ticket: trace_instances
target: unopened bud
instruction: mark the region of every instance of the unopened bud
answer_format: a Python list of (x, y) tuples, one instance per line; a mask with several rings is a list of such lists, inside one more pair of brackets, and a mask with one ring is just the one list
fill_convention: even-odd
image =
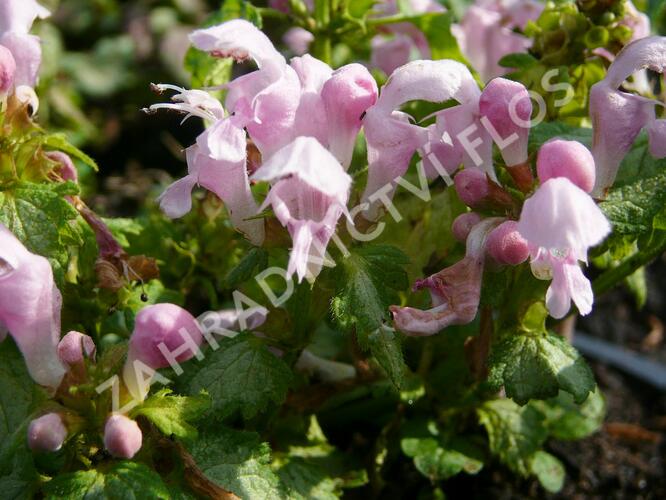
[[(484, 88), (479, 101), (479, 110), (482, 122), (497, 144), (505, 162), (509, 167), (523, 163), (528, 159), (528, 139), (532, 106), (529, 94), (525, 86), (519, 83), (502, 78), (495, 78)], [(489, 123), (483, 123), (486, 119)]]
[(182, 351), (174, 355), (176, 362), (183, 362), (192, 358), (198, 352), (195, 348), (201, 344), (203, 337), (200, 329), (194, 317), (184, 309), (174, 304), (156, 304), (143, 309), (136, 315), (134, 331), (130, 339), (129, 357), (141, 361), (153, 369), (165, 368), (171, 364), (163, 352), (165, 348), (169, 352)]
[(472, 167), (463, 170), (456, 174), (454, 181), (456, 191), (461, 200), (470, 207), (476, 209), (508, 208), (512, 206), (513, 202), (511, 196), (500, 186), (492, 181), (485, 172), (478, 168)]
[(460, 215), (453, 221), (452, 228), (453, 236), (459, 241), (464, 243), (473, 227), (479, 222), (481, 221), (481, 216), (474, 212), (468, 212)]
[(58, 353), (60, 360), (69, 365), (74, 365), (82, 363), (85, 358), (94, 358), (96, 351), (96, 347), (93, 340), (90, 336), (75, 331), (71, 331), (64, 336), (60, 341), (58, 345)]
[(537, 172), (540, 182), (544, 183), (551, 178), (563, 177), (568, 179), (584, 191), (588, 193), (592, 191), (595, 183), (595, 163), (591, 152), (582, 144), (576, 141), (569, 141), (558, 139), (552, 139), (544, 144), (539, 151), (537, 159)]
[(16, 70), (16, 62), (10, 50), (0, 44), (0, 98), (9, 94), (14, 84), (14, 77)]
[(59, 450), (62, 446), (67, 436), (67, 430), (59, 414), (55, 413), (49, 413), (36, 419), (32, 420), (28, 428), (28, 444), (31, 450), (42, 452), (54, 452)]
[(104, 432), (104, 444), (107, 451), (116, 458), (131, 459), (140, 449), (142, 445), (142, 432), (137, 423), (125, 416), (120, 414), (110, 416), (106, 422)]
[(509, 265), (518, 265), (527, 260), (529, 256), (529, 248), (528, 243), (517, 230), (517, 221), (506, 221), (490, 232), (488, 236), (487, 245), (487, 252), (494, 260), (500, 264)]

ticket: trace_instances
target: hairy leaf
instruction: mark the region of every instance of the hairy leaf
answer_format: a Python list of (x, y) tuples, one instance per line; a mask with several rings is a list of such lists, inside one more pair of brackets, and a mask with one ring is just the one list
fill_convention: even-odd
[(538, 411), (530, 406), (521, 407), (509, 399), (498, 399), (486, 402), (477, 409), (477, 414), (480, 422), (484, 427), (488, 435), (491, 452), (499, 458), (502, 463), (517, 473), (527, 477), (531, 469), (531, 459), (547, 438), (547, 432), (543, 422), (543, 415)]
[(198, 395), (202, 390), (207, 392), (212, 400), (212, 407), (216, 415), (222, 418), (239, 412), (247, 419), (264, 410), (270, 403), (281, 404), (285, 398), (293, 377), (292, 372), (285, 362), (269, 351), (260, 339), (248, 333), (243, 333), (231, 339), (227, 338), (219, 343), (219, 349), (208, 353), (203, 361), (191, 363), (183, 376), (186, 391), (191, 395)]
[(582, 403), (594, 389), (595, 385), (594, 377), (588, 365), (582, 357), (568, 342), (557, 334), (534, 334), (512, 335), (495, 347), (490, 360), (489, 382), (496, 387), (504, 385), (507, 396), (520, 404), (525, 404), (531, 399), (545, 399), (557, 396), (560, 389), (571, 393), (577, 403)]
[(123, 461), (115, 464), (109, 469), (98, 469), (61, 475), (48, 482), (43, 488), (47, 499), (72, 500), (77, 500), (85, 498), (86, 500), (147, 499), (159, 499), (170, 500), (171, 496), (166, 486), (162, 481), (159, 475), (143, 464), (136, 462)]
[(270, 448), (268, 443), (262, 442), (258, 434), (251, 432), (245, 432), (216, 427), (213, 432), (204, 432), (192, 445), (190, 451), (198, 466), (207, 478), (220, 486), (244, 499), (265, 498), (277, 498), (281, 497), (279, 479), (270, 466)]
[(141, 415), (149, 419), (162, 432), (168, 436), (172, 435), (186, 439), (196, 439), (198, 430), (190, 424), (200, 418), (210, 406), (210, 398), (205, 394), (190, 397), (171, 395), (171, 389), (163, 389), (149, 398), (132, 412), (132, 418)]

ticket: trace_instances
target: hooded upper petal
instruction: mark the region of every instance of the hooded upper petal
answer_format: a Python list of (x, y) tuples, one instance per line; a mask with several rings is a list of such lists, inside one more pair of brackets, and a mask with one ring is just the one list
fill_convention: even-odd
[(23, 355), (30, 374), (37, 383), (57, 389), (66, 369), (59, 360), (57, 348), (60, 337), (60, 324), (61, 296), (54, 282), (52, 270), (48, 260), (41, 256), (30, 253), (14, 235), (0, 223), (0, 322), (10, 333)]
[[(387, 185), (394, 184), (395, 180), (406, 172), (413, 154), (429, 141), (429, 132), (427, 128), (411, 124), (408, 116), (396, 111), (401, 105), (413, 100), (424, 100), (432, 102), (443, 102), (453, 98), (462, 104), (477, 100), (480, 92), (468, 69), (460, 63), (450, 60), (432, 61), (420, 60), (411, 62), (399, 68), (391, 75), (382, 89), (376, 104), (367, 110), (363, 123), (367, 141), (369, 169), (367, 186), (363, 196), (363, 201), (368, 201), (375, 192)], [(370, 207), (365, 212), (365, 216), (371, 220), (378, 216), (378, 203), (370, 203)]]
[[(640, 130), (654, 122), (656, 102), (618, 90), (626, 78), (640, 70), (647, 69), (662, 73), (666, 64), (666, 37), (653, 36), (637, 40), (627, 45), (617, 56), (607, 71), (606, 77), (591, 88), (590, 95), (590, 114), (594, 130), (592, 149), (597, 169), (595, 186), (593, 196), (603, 197), (615, 180), (620, 163), (631, 147)], [(656, 153), (660, 150), (660, 145), (651, 146)], [(652, 128), (653, 133), (658, 126)]]
[(601, 242), (610, 232), (611, 227), (607, 219), (591, 197), (567, 178), (560, 177), (550, 179), (541, 185), (531, 197), (525, 201), (518, 225), (519, 232), (532, 245), (555, 251), (571, 251), (578, 260), (587, 261), (587, 250)]
[(31, 28), (33, 23), (38, 18), (43, 19), (50, 16), (49, 11), (34, 0), (2, 0), (0, 3), (0, 33), (9, 31), (22, 34), (27, 34)]

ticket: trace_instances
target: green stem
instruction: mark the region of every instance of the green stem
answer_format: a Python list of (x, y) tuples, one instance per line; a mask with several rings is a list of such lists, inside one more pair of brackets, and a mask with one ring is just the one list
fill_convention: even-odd
[(393, 24), (405, 22), (409, 22), (410, 16), (406, 16), (403, 14), (397, 14), (395, 15), (376, 18), (371, 18), (366, 20), (366, 26), (379, 26), (387, 24)]
[(653, 238), (657, 241), (652, 242), (647, 248), (628, 258), (615, 267), (606, 271), (596, 278), (593, 283), (593, 290), (595, 295), (600, 295), (610, 290), (616, 285), (639, 269), (657, 258), (666, 251), (666, 232), (660, 232)]
[(332, 58), (332, 43), (330, 31), (331, 9), (330, 0), (315, 0), (315, 8), (314, 13), (317, 29), (315, 36), (315, 41), (313, 45), (313, 51), (316, 57), (328, 64), (331, 64)]

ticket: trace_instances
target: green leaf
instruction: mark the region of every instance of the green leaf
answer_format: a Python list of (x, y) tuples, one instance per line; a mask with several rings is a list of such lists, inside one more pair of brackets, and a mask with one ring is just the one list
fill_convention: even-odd
[(227, 275), (225, 279), (225, 287), (232, 289), (252, 278), (267, 266), (268, 260), (268, 253), (265, 249), (257, 247), (252, 247), (239, 263)]
[(525, 404), (531, 399), (545, 399), (557, 396), (560, 389), (572, 394), (576, 403), (582, 403), (594, 389), (595, 385), (594, 377), (589, 367), (583, 358), (565, 339), (552, 333), (544, 334), (512, 335), (495, 347), (491, 356), (489, 382), (496, 387), (504, 385), (507, 396), (520, 404)]
[(363, 19), (369, 12), (372, 8), (379, 0), (348, 0), (344, 3), (346, 3), (347, 13), (351, 16), (357, 19)]
[(652, 234), (655, 218), (663, 211), (666, 204), (666, 173), (662, 170), (659, 174), (648, 178), (640, 178), (632, 183), (611, 191), (607, 198), (599, 205), (612, 224), (615, 234), (630, 235), (637, 237)]
[(78, 188), (72, 182), (41, 184), (22, 182), (0, 192), (0, 221), (32, 252), (48, 258), (54, 267), (57, 281), (61, 281), (64, 276), (64, 269), (68, 261), (68, 245), (81, 245), (82, 239), (77, 227), (69, 222), (77, 217), (78, 213), (67, 201), (64, 196), (78, 194)]
[(197, 431), (190, 423), (200, 418), (210, 407), (210, 398), (205, 394), (190, 397), (171, 395), (171, 389), (163, 389), (145, 401), (138, 407), (132, 411), (132, 418), (142, 415), (154, 423), (157, 428), (167, 436), (174, 436), (185, 439), (196, 439)]
[(462, 472), (469, 474), (476, 474), (483, 468), (483, 452), (467, 437), (460, 436), (448, 440), (442, 436), (439, 429), (434, 421), (417, 420), (409, 421), (403, 426), (400, 444), (403, 453), (414, 460), (414, 464), (417, 470), (432, 481), (445, 480)]
[(536, 452), (532, 458), (531, 465), (531, 471), (538, 479), (541, 484), (548, 492), (555, 493), (559, 492), (562, 488), (564, 483), (565, 475), (564, 465), (554, 456), (541, 450)]
[(399, 391), (404, 387), (406, 375), (410, 372), (404, 361), (400, 339), (398, 333), (394, 330), (390, 328), (382, 327), (371, 333), (368, 337), (368, 344), (370, 351), (389, 378)]
[(332, 311), (338, 323), (345, 329), (350, 329), (355, 326), (359, 335), (368, 334), (380, 328), (384, 322), (390, 320), (388, 307), (397, 301), (395, 290), (407, 289), (408, 277), (403, 267), (410, 261), (398, 248), (386, 245), (368, 245), (354, 252), (342, 262), (343, 269), (339, 276), (336, 295), (332, 302)]
[(54, 133), (56, 134), (51, 134), (45, 137), (43, 144), (48, 148), (52, 148), (63, 152), (74, 158), (79, 160), (97, 172), (100, 169), (94, 159), (70, 143), (65, 135), (61, 133)]
[(226, 428), (215, 427), (215, 432), (203, 432), (197, 440), (191, 446), (190, 451), (199, 468), (207, 478), (226, 490), (230, 491), (244, 499), (267, 498), (281, 498), (279, 479), (270, 466), (270, 449), (269, 444), (261, 441), (259, 435), (255, 433), (238, 431)]
[(570, 394), (565, 392), (560, 392), (556, 398), (530, 403), (535, 407), (545, 416), (545, 424), (551, 437), (561, 440), (577, 440), (585, 438), (598, 431), (603, 424), (606, 412), (605, 400), (597, 387), (582, 404), (576, 404)]
[(287, 492), (286, 498), (293, 500), (307, 500), (311, 499), (324, 500), (333, 500), (341, 497), (341, 490), (334, 478), (330, 477), (326, 470), (322, 469), (302, 458), (299, 457), (290, 458), (276, 470), (277, 474)]
[(45, 395), (33, 382), (28, 372), (21, 354), (12, 340), (8, 339), (0, 343), (0, 413), (2, 417), (0, 421), (0, 489), (4, 498), (10, 499), (24, 497), (31, 488), (31, 484), (37, 477), (31, 454), (27, 447), (27, 428), (31, 415), (35, 410), (45, 399)]
[(500, 66), (508, 68), (527, 69), (537, 64), (538, 60), (528, 53), (513, 53), (502, 57), (498, 62)]
[(616, 188), (635, 183), (637, 180), (650, 178), (662, 173), (666, 165), (666, 159), (659, 159), (652, 156), (649, 146), (649, 138), (646, 132), (642, 131), (634, 142), (630, 151), (624, 158), (621, 163), (614, 186)]
[(114, 464), (108, 469), (100, 469), (84, 471), (61, 475), (46, 483), (43, 489), (47, 499), (72, 500), (84, 499), (88, 500), (149, 499), (159, 499), (170, 500), (170, 493), (158, 474), (151, 470), (146, 465), (136, 462), (123, 461)]
[(221, 341), (219, 349), (208, 353), (202, 362), (193, 362), (182, 377), (188, 394), (197, 395), (203, 390), (209, 394), (212, 400), (212, 407), (216, 415), (222, 418), (240, 412), (245, 420), (262, 411), (271, 403), (281, 404), (284, 400), (293, 378), (292, 372), (285, 362), (269, 351), (260, 339), (248, 333), (243, 333), (231, 339), (227, 338)]
[(530, 405), (521, 407), (509, 399), (498, 399), (486, 402), (477, 409), (477, 414), (480, 422), (485, 428), (488, 435), (490, 450), (505, 465), (522, 476), (527, 476), (531, 469), (531, 459), (547, 438), (547, 431), (543, 423), (544, 416)]

